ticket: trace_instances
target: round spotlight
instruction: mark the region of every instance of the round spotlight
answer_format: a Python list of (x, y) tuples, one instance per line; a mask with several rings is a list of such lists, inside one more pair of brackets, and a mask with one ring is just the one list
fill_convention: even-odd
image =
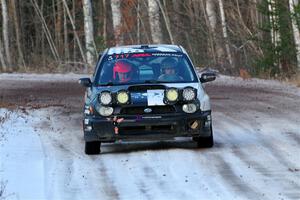
[(194, 88), (188, 87), (186, 88), (183, 89), (182, 97), (183, 95), (183, 100), (187, 101), (191, 101), (195, 99), (196, 97), (196, 90)]
[(112, 96), (110, 92), (108, 91), (105, 91), (101, 92), (99, 96), (99, 100), (102, 105), (109, 105), (112, 101)]
[(166, 97), (169, 102), (173, 102), (178, 100), (179, 93), (178, 95), (178, 90), (174, 88), (170, 88), (172, 89), (168, 89), (166, 92)]
[(119, 104), (125, 104), (129, 102), (129, 95), (127, 91), (119, 91), (117, 94), (117, 100)]
[(113, 108), (111, 107), (107, 107), (101, 106), (99, 109), (99, 111), (100, 115), (105, 116), (109, 116), (113, 114)]
[(182, 107), (183, 111), (187, 113), (192, 113), (196, 112), (197, 108), (197, 106), (196, 105), (191, 103), (192, 104), (184, 104)]

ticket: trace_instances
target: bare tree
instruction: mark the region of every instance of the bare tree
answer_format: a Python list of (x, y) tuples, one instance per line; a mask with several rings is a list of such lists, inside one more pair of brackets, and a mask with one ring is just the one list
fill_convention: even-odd
[(14, 22), (16, 38), (16, 41), (18, 53), (18, 64), (21, 65), (26, 69), (26, 66), (23, 54), (20, 35), (21, 34), (20, 31), (19, 18), (17, 14), (17, 5), (19, 5), (15, 3), (18, 3), (14, 0), (10, 0), (13, 2), (11, 3), (13, 14)]
[(90, 0), (83, 0), (83, 4), (84, 20), (85, 41), (86, 51), (86, 56), (88, 64), (91, 66), (94, 64), (94, 56), (96, 52), (96, 50), (94, 38), (93, 17), (92, 19), (92, 5)]
[[(274, 46), (275, 52), (276, 54), (280, 53), (277, 51), (277, 49), (280, 44), (280, 36), (279, 27), (277, 10), (276, 5), (276, 1), (274, 0), (268, 0), (269, 19), (270, 23), (271, 33), (271, 38), (273, 46)], [(274, 64), (274, 65), (279, 67), (280, 71), (282, 68), (281, 63), (278, 59)], [(278, 57), (279, 59), (279, 56)]]
[(35, 10), (41, 21), (43, 26), (43, 29), (45, 32), (46, 37), (50, 47), (52, 53), (54, 57), (57, 62), (60, 62), (60, 58), (56, 47), (54, 43), (53, 39), (46, 22), (40, 9), (36, 1), (37, 0), (31, 0), (32, 3), (35, 9)]
[(6, 0), (1, 0), (2, 10), (2, 17), (3, 27), (2, 25), (4, 47), (5, 51), (6, 58), (9, 68), (12, 65), (10, 51), (9, 42), (8, 21), (8, 13)]
[(0, 36), (0, 61), (3, 72), (4, 71), (8, 70), (7, 69), (7, 68), (4, 57), (3, 52), (2, 40)]
[(159, 6), (156, 0), (148, 0), (148, 10), (150, 26), (152, 39), (153, 43), (160, 44), (158, 43), (162, 43), (162, 34), (160, 21), (159, 10)]
[(223, 0), (218, 0), (219, 4), (220, 13), (221, 19), (222, 29), (223, 35), (225, 42), (226, 51), (229, 63), (230, 63), (231, 68), (234, 68), (233, 58), (232, 57), (230, 48), (229, 43), (227, 30), (227, 26), (224, 10)]
[(102, 0), (103, 8), (103, 29), (102, 33), (105, 46), (107, 43), (107, 30), (106, 28), (107, 24), (107, 20), (106, 13), (107, 15), (106, 6), (106, 0)]
[[(205, 18), (207, 18), (209, 28), (210, 32), (209, 37), (211, 41), (211, 49), (214, 58), (217, 57), (216, 60), (220, 61), (224, 54), (224, 51), (222, 47), (217, 38), (217, 29), (216, 31), (217, 25), (217, 17), (215, 1), (213, 0), (206, 0), (206, 6), (204, 12), (206, 11), (206, 13), (204, 13)], [(215, 51), (217, 55), (215, 57)], [(215, 47), (214, 45), (215, 42)], [(216, 52), (215, 50), (216, 48)]]
[(121, 33), (121, 15), (120, 0), (111, 0), (112, 17), (113, 25), (114, 32), (115, 42), (117, 46), (124, 43), (123, 42), (123, 41)]
[(73, 31), (75, 38), (76, 41), (80, 51), (82, 59), (83, 59), (84, 63), (86, 63), (87, 62), (84, 54), (83, 49), (78, 36), (75, 25), (74, 21), (71, 14), (68, 6), (66, 0), (62, 0), (68, 16), (72, 26)]
[(300, 73), (300, 41), (299, 26), (298, 28), (297, 23), (294, 17), (295, 13), (294, 7), (297, 6), (298, 6), (298, 0), (289, 0), (289, 5), (290, 11), (292, 15), (292, 26), (294, 39), (296, 47), (296, 51), (297, 65), (297, 69)]
[(163, 17), (166, 27), (171, 43), (173, 44), (175, 43), (173, 37), (171, 29), (170, 21), (168, 16), (164, 9), (164, 8), (159, 0), (156, 0), (156, 2), (157, 2), (162, 13)]
[(64, 6), (63, 5), (63, 9), (64, 25), (64, 50), (65, 60), (69, 60), (70, 58), (69, 42), (68, 35), (67, 16), (66, 10)]
[(55, 30), (56, 36), (55, 41), (56, 39), (56, 45), (58, 49), (59, 54), (62, 54), (63, 52), (63, 38), (62, 34), (63, 20), (63, 6), (61, 0), (57, 0), (54, 5), (56, 5), (57, 9), (56, 11), (55, 24)]

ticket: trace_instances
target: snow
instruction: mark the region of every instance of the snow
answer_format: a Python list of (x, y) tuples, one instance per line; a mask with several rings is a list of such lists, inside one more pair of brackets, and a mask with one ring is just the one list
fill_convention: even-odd
[(44, 82), (51, 81), (51, 82), (56, 81), (63, 81), (67, 82), (75, 80), (78, 80), (79, 78), (90, 77), (92, 76), (89, 74), (76, 74), (72, 73), (62, 74), (39, 74), (31, 73), (33, 74), (25, 73), (1, 73), (0, 76), (0, 80), (23, 80)]
[[(0, 124), (1, 128), (0, 136), (2, 135), (0, 142), (1, 142), (0, 151), (1, 158), (0, 173), (2, 182), (7, 181), (6, 191), (4, 192), (4, 198), (7, 194), (10, 198), (14, 197), (17, 199), (28, 199), (35, 198), (39, 199), (44, 197), (44, 173), (43, 150), (38, 136), (31, 125), (36, 119), (31, 117), (28, 118), (22, 114), (1, 109), (0, 112), (0, 116), (5, 116), (6, 112), (8, 119), (2, 124)], [(31, 193), (34, 188), (34, 195)]]
[[(300, 199), (300, 158), (300, 133), (299, 108), (279, 107), (271, 102), (245, 102), (250, 107), (264, 108), (265, 104), (270, 106), (275, 112), (271, 115), (260, 110), (250, 109), (246, 112), (234, 112), (226, 109), (224, 113), (219, 110), (213, 111), (214, 127), (214, 133), (216, 144), (212, 149), (197, 149), (195, 144), (189, 139), (161, 142), (121, 142), (113, 144), (103, 144), (101, 155), (90, 156), (83, 154), (84, 144), (81, 127), (81, 113), (67, 113), (60, 107), (53, 107), (38, 109), (16, 110), (0, 109), (0, 184), (5, 185), (4, 192), (0, 199), (121, 199), (249, 199)], [(254, 79), (245, 81), (223, 76), (213, 84), (218, 85), (237, 85), (241, 87), (267, 87), (292, 95), (298, 95), (299, 89), (277, 82)], [(7, 79), (17, 76), (32, 80), (51, 80), (54, 77), (29, 75), (29, 76), (7, 74), (0, 77)], [(297, 98), (286, 99), (286, 97), (274, 96), (274, 101), (284, 104), (286, 100), (298, 104)], [(77, 75), (56, 75), (54, 80), (78, 79)], [(235, 104), (244, 102), (232, 102)]]
[(295, 94), (299, 96), (300, 96), (300, 91), (299, 87), (290, 84), (285, 82), (281, 82), (277, 80), (267, 80), (255, 78), (244, 79), (240, 77), (235, 77), (224, 75), (218, 75), (216, 79), (213, 83), (214, 85), (218, 85), (237, 86), (245, 87), (258, 88), (269, 88), (273, 90), (282, 91), (284, 91)]

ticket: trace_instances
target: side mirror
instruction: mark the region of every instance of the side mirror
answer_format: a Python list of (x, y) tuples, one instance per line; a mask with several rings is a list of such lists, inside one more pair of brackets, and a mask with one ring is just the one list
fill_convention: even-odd
[(216, 79), (216, 74), (212, 72), (205, 72), (201, 74), (200, 78), (200, 82), (203, 83), (213, 81)]
[(80, 80), (79, 78), (79, 82), (78, 80), (79, 84), (80, 84), (85, 87), (91, 87), (92, 86), (92, 82), (91, 82), (90, 78), (81, 78)]

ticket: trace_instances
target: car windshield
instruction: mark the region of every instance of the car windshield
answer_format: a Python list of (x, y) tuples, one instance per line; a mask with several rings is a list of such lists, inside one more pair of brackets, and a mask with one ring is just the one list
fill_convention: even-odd
[(101, 65), (99, 69), (95, 78), (95, 83), (98, 85), (120, 85), (125, 84), (148, 83), (182, 83), (193, 82), (197, 81), (194, 70), (189, 61), (184, 54), (180, 53), (131, 53), (129, 54), (117, 54), (109, 55), (103, 58)]

